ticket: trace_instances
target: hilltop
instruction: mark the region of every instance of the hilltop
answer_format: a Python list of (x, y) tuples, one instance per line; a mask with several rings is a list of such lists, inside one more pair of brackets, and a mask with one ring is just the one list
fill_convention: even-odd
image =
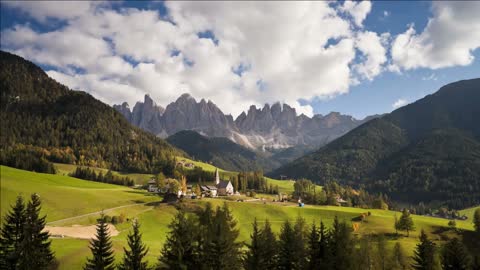
[(163, 140), (130, 124), (119, 112), (84, 92), (71, 90), (52, 79), (38, 66), (18, 56), (0, 50), (0, 77), (1, 99), (0, 122), (2, 131), (0, 135), (0, 160), (1, 164), (37, 171), (52, 172), (53, 166), (48, 162), (72, 163), (132, 172), (156, 172), (171, 169), (174, 155), (184, 155), (184, 153), (171, 146)]
[(368, 187), (368, 189), (388, 193), (394, 198), (412, 203), (437, 201), (438, 204), (447, 204), (456, 208), (462, 208), (480, 203), (480, 126), (477, 119), (480, 114), (480, 78), (452, 83), (443, 87), (437, 92), (382, 117), (368, 122), (358, 127), (324, 147), (277, 169), (270, 175), (275, 176), (282, 174), (292, 178), (306, 177), (321, 184), (333, 179), (345, 184)]

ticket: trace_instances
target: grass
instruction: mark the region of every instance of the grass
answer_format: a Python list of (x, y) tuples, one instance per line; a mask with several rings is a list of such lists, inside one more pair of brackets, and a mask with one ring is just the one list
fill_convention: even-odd
[(480, 206), (476, 206), (474, 207), (473, 207), (461, 210), (460, 212), (459, 210), (461, 216), (462, 215), (466, 215), (468, 218), (468, 220), (473, 220), (473, 216), (476, 209), (480, 208)]
[[(143, 185), (147, 183), (153, 176), (153, 174), (128, 173), (115, 171), (112, 171), (113, 174), (116, 175), (123, 177), (128, 177), (134, 180), (135, 184), (139, 185)], [(67, 175), (72, 172), (75, 171), (78, 166), (78, 165), (69, 164), (55, 163), (54, 164), (54, 165), (57, 170), (57, 174), (63, 175)], [(88, 167), (92, 169), (97, 173), (101, 172), (105, 175), (108, 171), (108, 169), (93, 167)]]
[(119, 206), (154, 201), (159, 201), (158, 197), (147, 194), (147, 192), (126, 187), (82, 180), (68, 176), (47, 174), (24, 171), (4, 166), (0, 166), (1, 182), (1, 209), (0, 213), (2, 218), (8, 209), (8, 206), (14, 202), (17, 195), (21, 194), (26, 197), (33, 193), (38, 193), (42, 201), (42, 209), (44, 214), (47, 214), (47, 222), (85, 214)]
[[(152, 202), (160, 199), (156, 196), (150, 196), (144, 192), (124, 187), (82, 180), (62, 175), (52, 175), (29, 172), (1, 166), (1, 189), (2, 217), (9, 208), (3, 206), (12, 204), (19, 193), (26, 195), (35, 192), (39, 193), (43, 202), (42, 212), (47, 215), (47, 220), (52, 221), (123, 205), (129, 205), (136, 202)], [(416, 228), (408, 237), (402, 236), (398, 237), (394, 236), (393, 224), (395, 215), (401, 215), (392, 211), (384, 210), (329, 206), (313, 206), (307, 205), (302, 208), (290, 203), (237, 202), (227, 201), (237, 222), (237, 227), (240, 231), (239, 241), (249, 242), (252, 221), (256, 218), (261, 225), (266, 218), (270, 221), (273, 230), (278, 233), (283, 222), (287, 219), (294, 221), (298, 216), (302, 216), (310, 224), (315, 221), (318, 225), (321, 219), (329, 228), (335, 216), (348, 222), (362, 213), (370, 211), (371, 215), (361, 224), (355, 235), (372, 234), (386, 234), (390, 247), (395, 241), (399, 241), (410, 255), (417, 243), (420, 230), (425, 229), (432, 239), (438, 243), (442, 242), (448, 237), (455, 235), (454, 231), (446, 229), (448, 220), (439, 218), (412, 215)], [(125, 207), (108, 211), (109, 215), (125, 214), (130, 220), (137, 218), (140, 222), (144, 241), (150, 249), (148, 259), (151, 265), (155, 263), (158, 257), (169, 230), (168, 226), (177, 210), (173, 206), (165, 204), (144, 204)], [(62, 239), (52, 239), (52, 247), (60, 264), (60, 269), (80, 269), (89, 255), (88, 241), (78, 239), (64, 238)], [(121, 261), (130, 223), (115, 225), (121, 234), (112, 238), (117, 261)], [(75, 224), (94, 224), (98, 215), (89, 215), (62, 222), (53, 223), (57, 226), (63, 226)], [(221, 206), (226, 201), (220, 198), (185, 201), (186, 206), (203, 206), (210, 201), (214, 206)], [(470, 218), (466, 221), (457, 221), (457, 227), (464, 230), (473, 231), (473, 225)], [(289, 190), (292, 185), (283, 184), (288, 181), (279, 181), (284, 191)], [(463, 210), (469, 215), (474, 212), (472, 208)]]

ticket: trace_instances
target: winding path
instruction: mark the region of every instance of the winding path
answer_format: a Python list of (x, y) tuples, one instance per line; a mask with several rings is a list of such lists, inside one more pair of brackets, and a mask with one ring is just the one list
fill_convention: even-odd
[(85, 214), (67, 218), (53, 221), (46, 223), (46, 225), (52, 225), (55, 223), (57, 223), (72, 220), (79, 218), (85, 217), (93, 215), (97, 215), (103, 212), (105, 213), (109, 211), (135, 206), (142, 205), (158, 203), (162, 202), (160, 201), (151, 201), (153, 202), (138, 203), (120, 206), (115, 207), (107, 209), (103, 209), (103, 210)]

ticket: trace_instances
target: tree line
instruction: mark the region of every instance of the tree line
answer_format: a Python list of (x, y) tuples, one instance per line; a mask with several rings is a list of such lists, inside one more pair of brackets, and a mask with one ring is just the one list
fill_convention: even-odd
[(76, 170), (69, 174), (69, 176), (92, 181), (113, 184), (117, 185), (132, 186), (135, 184), (133, 179), (129, 178), (128, 176), (124, 177), (118, 176), (113, 174), (111, 170), (109, 170), (104, 175), (101, 171), (97, 174), (95, 170), (87, 167), (83, 168), (84, 167), (77, 167)]

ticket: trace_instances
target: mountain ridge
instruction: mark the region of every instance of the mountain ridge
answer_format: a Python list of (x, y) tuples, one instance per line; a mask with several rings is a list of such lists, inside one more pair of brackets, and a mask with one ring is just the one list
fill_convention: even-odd
[(335, 180), (352, 185), (389, 193), (391, 195), (406, 201), (444, 201), (450, 205), (457, 207), (479, 203), (480, 193), (480, 130), (477, 119), (480, 114), (480, 78), (455, 82), (444, 86), (434, 93), (383, 116), (363, 124), (318, 150), (285, 165), (272, 172), (271, 176), (285, 175), (295, 178), (305, 177), (320, 183)]
[(183, 130), (193, 130), (205, 136), (212, 137), (225, 137), (236, 143), (252, 149), (265, 151), (267, 149), (286, 149), (291, 147), (302, 146), (319, 147), (344, 134), (353, 128), (378, 116), (369, 116), (359, 121), (351, 116), (341, 114), (337, 112), (332, 112), (324, 116), (317, 114), (310, 118), (302, 114), (297, 116), (296, 110), (288, 105), (277, 102), (272, 105), (266, 103), (263, 108), (258, 108), (254, 105), (250, 105), (248, 112), (243, 112), (235, 119), (230, 115), (224, 114), (213, 102), (202, 99), (198, 102), (190, 94), (184, 93), (177, 100), (167, 105), (164, 109), (154, 103), (147, 94), (143, 102), (137, 102), (131, 111), (127, 102), (112, 106), (120, 112), (133, 124), (158, 136), (165, 138)]

